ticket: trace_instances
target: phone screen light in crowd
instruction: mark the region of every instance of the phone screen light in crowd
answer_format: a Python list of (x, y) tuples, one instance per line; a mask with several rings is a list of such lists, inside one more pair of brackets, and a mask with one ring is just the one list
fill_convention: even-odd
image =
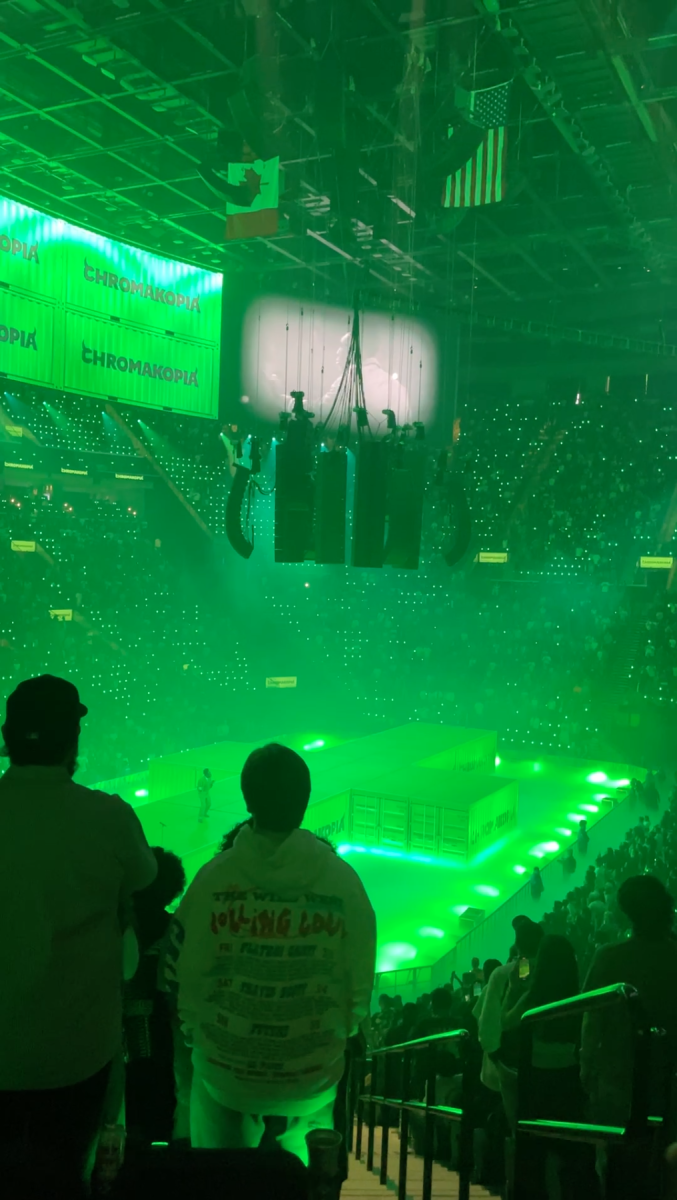
[(522, 875), (526, 873), (527, 868), (520, 864), (516, 864), (513, 868), (514, 873), (518, 875)]
[(607, 775), (601, 771), (597, 771), (587, 776), (587, 781), (591, 783), (606, 783), (608, 779)]
[(473, 890), (480, 895), (492, 898), (498, 897), (500, 894), (499, 889), (491, 885), (480, 884), (475, 886)]
[(571, 829), (564, 827), (560, 827), (556, 829), (556, 832), (562, 836), (567, 837), (571, 837), (572, 833)]
[(148, 789), (139, 789), (135, 791), (135, 797), (147, 797), (149, 794)]
[(501, 765), (501, 758), (497, 755), (496, 754), (495, 761), (495, 766), (497, 767)]
[(306, 744), (303, 747), (304, 751), (309, 751), (317, 749), (324, 747), (325, 743), (324, 740), (319, 739)]
[(440, 939), (445, 936), (444, 930), (434, 927), (423, 926), (417, 932), (418, 936), (422, 938), (431, 938)]
[(583, 804), (579, 807), (585, 812), (595, 813), (599, 811), (599, 806), (592, 804)]

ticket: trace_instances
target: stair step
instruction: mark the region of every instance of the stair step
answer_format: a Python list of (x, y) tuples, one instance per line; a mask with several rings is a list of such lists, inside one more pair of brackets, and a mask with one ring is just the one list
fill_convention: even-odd
[[(377, 1128), (375, 1132), (374, 1157), (375, 1168), (373, 1173), (368, 1172), (365, 1164), (366, 1154), (366, 1135), (363, 1141), (363, 1158), (359, 1161), (350, 1154), (349, 1167), (349, 1177), (342, 1189), (341, 1200), (371, 1200), (377, 1193), (384, 1196), (397, 1191), (401, 1145), (398, 1133), (394, 1130), (389, 1130), (388, 1165), (388, 1182), (386, 1187), (382, 1187), (379, 1182), (381, 1142), (381, 1131)], [(432, 1189), (433, 1200), (457, 1200), (459, 1193), (459, 1175), (438, 1164), (433, 1164)], [(407, 1200), (420, 1200), (423, 1181), (423, 1159), (417, 1157), (410, 1148), (407, 1152)], [(470, 1185), (470, 1200), (489, 1200), (491, 1194), (479, 1185)]]

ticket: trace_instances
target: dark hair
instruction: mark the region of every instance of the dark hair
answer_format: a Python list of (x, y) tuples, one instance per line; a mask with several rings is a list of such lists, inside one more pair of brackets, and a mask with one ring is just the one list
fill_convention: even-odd
[(164, 909), (182, 894), (186, 886), (186, 874), (180, 857), (172, 852), (156, 846), (151, 848), (158, 864), (158, 872), (153, 882), (142, 891), (135, 894), (135, 903), (142, 905), (156, 905)]
[[(559, 935), (549, 935), (542, 938), (528, 990), (528, 1008), (533, 1008), (569, 998), (579, 993), (579, 976), (576, 955), (572, 944), (566, 937)], [(580, 1017), (541, 1023), (538, 1035), (541, 1040), (551, 1042), (577, 1042), (580, 1032)]]
[(430, 1001), (433, 1012), (449, 1012), (453, 1006), (454, 1000), (453, 995), (442, 987), (433, 990), (430, 997)]
[(653, 875), (641, 875), (628, 878), (618, 890), (617, 901), (619, 908), (628, 918), (636, 935), (648, 939), (659, 939), (666, 936), (671, 930), (674, 917), (674, 900), (662, 883)]
[(57, 724), (50, 730), (49, 734), (36, 739), (27, 738), (23, 732), (12, 732), (9, 722), (2, 727), (4, 743), (0, 752), (0, 757), (8, 757), (12, 766), (59, 766), (63, 764), (70, 752), (76, 757), (80, 729), (79, 724), (64, 726)]
[(253, 820), (250, 818), (237, 824), (223, 836), (218, 853), (232, 849), (236, 838), (243, 827), (253, 825)]
[(275, 743), (271, 743), (252, 752), (244, 765), (241, 776), (241, 789), (248, 809), (259, 828), (270, 832), (289, 833), (300, 827), (307, 809), (311, 791), (310, 773), (307, 765), (299, 755), (289, 748)]
[(513, 919), (512, 925), (515, 932), (515, 941), (520, 955), (530, 958), (535, 957), (544, 935), (542, 927), (525, 916), (519, 916)]
[(408, 1002), (403, 1005), (400, 1020), (400, 1025), (413, 1025), (418, 1019), (418, 1009), (416, 1004), (412, 1002)]
[(496, 969), (502, 965), (499, 959), (487, 959), (484, 964), (483, 969), (484, 985), (488, 983), (491, 976)]
[(543, 937), (538, 950), (529, 988), (529, 1006), (534, 1007), (565, 999), (577, 994), (579, 990), (578, 966), (574, 949), (570, 941), (565, 936), (553, 934)]

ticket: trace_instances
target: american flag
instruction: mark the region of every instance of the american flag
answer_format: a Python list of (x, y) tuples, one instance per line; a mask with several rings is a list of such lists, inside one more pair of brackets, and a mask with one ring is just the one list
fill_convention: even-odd
[[(447, 177), (443, 197), (443, 206), (447, 208), (472, 207), (501, 201), (506, 193), (507, 123), (508, 105), (511, 83), (507, 83), (470, 93), (470, 123), (486, 130), (485, 136), (472, 156), (463, 167)], [(450, 128), (448, 136), (453, 137), (454, 130)]]

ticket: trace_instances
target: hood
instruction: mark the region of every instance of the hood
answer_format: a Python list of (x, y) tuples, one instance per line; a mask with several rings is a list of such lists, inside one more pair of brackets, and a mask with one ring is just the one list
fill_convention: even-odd
[(278, 844), (255, 832), (247, 825), (238, 834), (231, 850), (221, 856), (224, 865), (236, 870), (242, 881), (268, 890), (272, 888), (313, 889), (326, 875), (337, 862), (336, 853), (308, 830), (295, 830), (283, 842)]

